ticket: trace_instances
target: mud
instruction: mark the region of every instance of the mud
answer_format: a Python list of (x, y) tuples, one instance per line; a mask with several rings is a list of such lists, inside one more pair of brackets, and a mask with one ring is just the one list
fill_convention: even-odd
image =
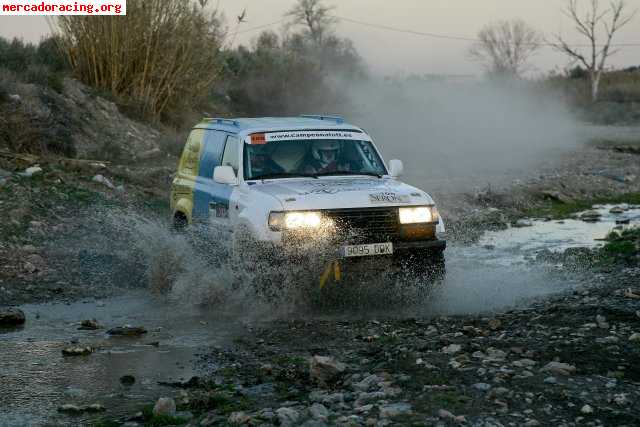
[[(318, 291), (317, 271), (300, 282), (300, 276), (288, 275), (283, 294), (297, 297), (264, 301), (234, 275), (228, 256), (230, 240), (210, 230), (181, 235), (168, 231), (165, 210), (146, 210), (133, 201), (156, 204), (149, 194), (165, 194), (127, 184), (125, 194), (108, 191), (86, 177), (47, 170), (42, 178), (26, 180), (9, 173), (1, 184), (0, 201), (10, 220), (0, 224), (0, 306), (17, 305), (28, 315), (24, 327), (0, 330), (0, 425), (90, 425), (99, 422), (159, 425), (148, 409), (161, 396), (175, 397), (183, 421), (193, 415), (192, 425), (219, 425), (240, 421), (252, 424), (365, 425), (412, 424), (425, 425), (635, 425), (639, 423), (640, 275), (637, 264), (569, 265), (563, 251), (594, 249), (623, 216), (632, 226), (640, 221), (640, 209), (634, 205), (621, 214), (610, 214), (611, 206), (600, 206), (601, 220), (591, 224), (575, 218), (532, 218), (513, 226), (530, 208), (544, 202), (541, 191), (559, 191), (572, 201), (608, 195), (633, 197), (640, 187), (640, 164), (633, 153), (622, 153), (600, 147), (587, 147), (534, 173), (510, 175), (511, 186), (485, 186), (480, 179), (475, 193), (450, 193), (447, 181), (429, 177), (418, 185), (443, 192), (436, 198), (448, 222), (464, 232), (450, 236), (444, 281), (382, 279), (386, 265), (374, 261), (368, 274), (345, 274), (345, 282), (324, 290), (333, 298), (324, 300)], [(311, 380), (308, 359), (314, 355), (330, 356), (346, 364), (346, 372), (323, 386)], [(62, 404), (103, 404), (105, 413), (72, 415), (57, 412)], [(144, 327), (149, 332), (137, 337), (110, 337), (106, 330), (127, 324)], [(88, 356), (64, 357), (61, 351), (70, 346), (90, 346), (95, 350)], [(555, 360), (576, 367), (567, 375), (555, 374), (542, 368)], [(81, 321), (95, 318), (102, 330), (78, 330)], [(314, 293), (299, 292), (305, 283)]]
[[(0, 417), (5, 425), (79, 425), (105, 418), (123, 421), (162, 395), (176, 395), (176, 388), (166, 384), (186, 382), (193, 377), (206, 378), (209, 391), (225, 386), (237, 390), (229, 397), (244, 402), (237, 408), (251, 409), (257, 421), (259, 410), (291, 400), (303, 406), (316, 386), (309, 382), (305, 359), (313, 354), (332, 355), (347, 363), (353, 383), (367, 372), (384, 372), (400, 393), (375, 395), (373, 415), (391, 398), (411, 402), (411, 420), (424, 420), (442, 408), (467, 415), (480, 414), (481, 396), (468, 382), (489, 376), (496, 387), (522, 374), (491, 369), (523, 355), (536, 356), (541, 363), (558, 359), (580, 365), (581, 378), (563, 383), (562, 388), (550, 393), (534, 372), (507, 393), (516, 400), (523, 393), (544, 393), (550, 403), (586, 384), (598, 390), (617, 378), (594, 381), (589, 375), (607, 376), (623, 363), (631, 381), (638, 381), (632, 355), (613, 362), (593, 360), (552, 345), (543, 338), (520, 333), (532, 322), (546, 324), (538, 329), (576, 329), (580, 342), (587, 340), (582, 325), (593, 322), (598, 312), (623, 323), (625, 331), (640, 324), (630, 300), (612, 309), (597, 303), (600, 296), (635, 283), (631, 274), (606, 275), (596, 280), (590, 272), (564, 271), (561, 265), (537, 262), (536, 254), (543, 249), (559, 252), (571, 247), (594, 247), (622, 216), (629, 218), (632, 226), (640, 221), (640, 209), (627, 206), (623, 214), (610, 214), (611, 206), (601, 206), (602, 221), (594, 224), (572, 219), (560, 221), (531, 220), (531, 226), (486, 232), (474, 245), (455, 244), (447, 252), (447, 273), (444, 280), (431, 284), (431, 291), (403, 306), (386, 299), (382, 304), (373, 287), (381, 285), (372, 281), (359, 289), (355, 298), (372, 303), (322, 307), (309, 300), (303, 305), (288, 306), (249, 299), (245, 291), (222, 290), (230, 285), (229, 266), (223, 265), (220, 247), (206, 246), (211, 252), (201, 257), (203, 242), (192, 241), (192, 237), (169, 232), (158, 222), (131, 215), (125, 226), (113, 212), (105, 223), (119, 234), (110, 233), (110, 254), (117, 254), (118, 241), (129, 242), (130, 248), (124, 253), (146, 267), (145, 275), (119, 279), (119, 296), (62, 303), (21, 305), (29, 320), (23, 328), (1, 331)], [(486, 363), (472, 356), (460, 359), (463, 368), (450, 366), (455, 357), (443, 355), (439, 348), (459, 342), (468, 354), (494, 346), (508, 352), (506, 359)], [(98, 403), (106, 407), (106, 413), (74, 416), (58, 413), (57, 409), (68, 402), (79, 406)], [(135, 338), (108, 337), (107, 329), (127, 324), (144, 326), (149, 333)], [(96, 350), (89, 356), (64, 357), (61, 350), (70, 345), (90, 346)], [(266, 363), (290, 377), (273, 382), (255, 373)], [(342, 413), (352, 412), (358, 395), (348, 390), (354, 397), (337, 408), (326, 402), (336, 423)], [(102, 328), (94, 331), (77, 330), (83, 319), (95, 319)], [(636, 420), (624, 407), (606, 416), (625, 421)], [(278, 389), (278, 393), (244, 392), (266, 382), (268, 390)], [(637, 389), (623, 381), (615, 387), (637, 396)], [(624, 331), (616, 330), (614, 345), (628, 338)], [(216, 422), (225, 422), (229, 414), (214, 410)], [(485, 317), (500, 319), (500, 328), (489, 327)], [(127, 374), (136, 379), (132, 385), (125, 385), (120, 379)], [(104, 266), (120, 258), (109, 259), (95, 255)], [(168, 294), (158, 294), (159, 281), (165, 284)], [(202, 383), (189, 393), (203, 393)], [(548, 414), (542, 416), (548, 423), (556, 420)], [(426, 370), (416, 359), (434, 367)], [(134, 231), (139, 243), (130, 242)], [(490, 374), (471, 374), (476, 369)], [(605, 341), (601, 351), (610, 352)], [(424, 394), (433, 386), (438, 392)], [(180, 271), (169, 278), (165, 273)], [(199, 412), (183, 404), (183, 409)], [(607, 337), (605, 330), (596, 336)]]

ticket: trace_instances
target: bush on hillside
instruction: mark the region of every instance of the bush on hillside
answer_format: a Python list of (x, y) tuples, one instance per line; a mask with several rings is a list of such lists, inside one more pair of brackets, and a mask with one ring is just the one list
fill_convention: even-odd
[(138, 111), (138, 115), (156, 121), (170, 121), (180, 110), (193, 108), (206, 98), (219, 73), (219, 52), (221, 41), (220, 23), (215, 12), (209, 14), (202, 5), (207, 3), (181, 0), (128, 0), (126, 16), (63, 16), (58, 19), (58, 31), (75, 76), (86, 84), (100, 91), (108, 91), (122, 104)]

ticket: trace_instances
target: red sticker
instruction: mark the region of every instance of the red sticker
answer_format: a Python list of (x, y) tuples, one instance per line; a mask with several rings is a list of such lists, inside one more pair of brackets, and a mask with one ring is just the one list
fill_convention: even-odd
[(264, 133), (259, 133), (261, 134), (252, 134), (251, 137), (251, 144), (254, 145), (261, 145), (266, 144), (266, 138)]

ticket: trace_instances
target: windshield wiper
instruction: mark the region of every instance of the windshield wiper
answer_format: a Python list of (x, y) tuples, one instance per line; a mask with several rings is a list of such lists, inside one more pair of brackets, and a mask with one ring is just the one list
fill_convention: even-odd
[(275, 173), (260, 175), (249, 179), (254, 180), (263, 180), (267, 179), (288, 178), (305, 177), (309, 178), (313, 178), (317, 179), (319, 177), (315, 174), (293, 173), (287, 173), (284, 172), (280, 173)]
[(320, 173), (316, 174), (317, 177), (324, 176), (348, 175), (359, 175), (374, 176), (380, 178), (384, 175), (372, 172), (366, 172), (344, 171), (333, 171), (335, 172), (330, 172)]

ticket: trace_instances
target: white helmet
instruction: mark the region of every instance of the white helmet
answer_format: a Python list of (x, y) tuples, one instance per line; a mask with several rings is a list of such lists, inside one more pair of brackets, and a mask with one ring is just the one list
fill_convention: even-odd
[(312, 149), (312, 154), (315, 159), (324, 167), (337, 160), (340, 146), (338, 141), (332, 140), (321, 140), (314, 143)]

